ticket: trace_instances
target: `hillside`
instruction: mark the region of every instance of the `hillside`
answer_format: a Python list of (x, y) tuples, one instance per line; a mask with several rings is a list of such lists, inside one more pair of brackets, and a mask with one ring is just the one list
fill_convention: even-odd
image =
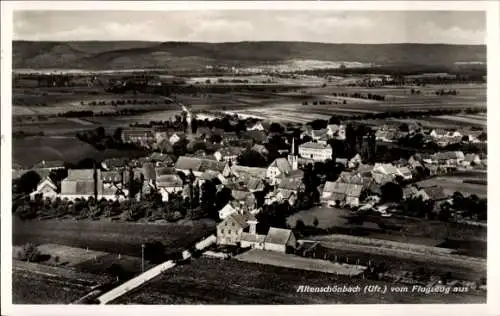
[(119, 69), (143, 68), (190, 69), (216, 64), (247, 66), (269, 63), (277, 63), (295, 59), (373, 63), (381, 65), (393, 64), (422, 65), (450, 65), (456, 62), (486, 62), (486, 46), (476, 45), (413, 44), (334, 44), (299, 42), (245, 42), (223, 43), (179, 42), (73, 42), (39, 42), (13, 41), (13, 68), (32, 68), (36, 69), (47, 68)]

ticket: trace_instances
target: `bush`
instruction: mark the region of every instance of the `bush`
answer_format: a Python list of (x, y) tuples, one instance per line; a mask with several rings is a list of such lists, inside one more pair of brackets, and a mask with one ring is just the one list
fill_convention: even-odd
[(18, 252), (17, 257), (17, 259), (24, 261), (31, 262), (39, 262), (42, 256), (41, 253), (37, 247), (33, 244), (31, 243), (27, 243), (29, 244), (24, 245), (22, 250)]

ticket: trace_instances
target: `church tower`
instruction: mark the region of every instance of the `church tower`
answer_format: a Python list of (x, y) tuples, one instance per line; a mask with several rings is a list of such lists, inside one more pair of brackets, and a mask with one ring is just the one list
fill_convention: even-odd
[(288, 156), (288, 161), (292, 167), (292, 170), (297, 170), (298, 168), (298, 157), (295, 153), (295, 145), (294, 138), (292, 138), (291, 152), (290, 153)]

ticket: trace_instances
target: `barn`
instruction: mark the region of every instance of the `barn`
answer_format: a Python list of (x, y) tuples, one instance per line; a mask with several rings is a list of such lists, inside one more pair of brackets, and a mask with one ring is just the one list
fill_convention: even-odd
[(296, 239), (294, 235), (291, 230), (271, 227), (268, 232), (264, 240), (264, 250), (276, 251), (284, 253), (293, 251), (296, 247)]

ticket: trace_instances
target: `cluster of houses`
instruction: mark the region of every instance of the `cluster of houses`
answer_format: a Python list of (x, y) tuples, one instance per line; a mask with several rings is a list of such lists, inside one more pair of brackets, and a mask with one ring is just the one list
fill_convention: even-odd
[(425, 143), (433, 142), (442, 147), (445, 147), (452, 144), (463, 143), (478, 144), (487, 142), (485, 133), (480, 130), (468, 130), (446, 129), (433, 129), (423, 130), (420, 126), (409, 124), (408, 132), (399, 130), (397, 126), (384, 125), (379, 127), (375, 132), (376, 140), (382, 142), (396, 142), (398, 139), (406, 137), (409, 135), (422, 134)]

